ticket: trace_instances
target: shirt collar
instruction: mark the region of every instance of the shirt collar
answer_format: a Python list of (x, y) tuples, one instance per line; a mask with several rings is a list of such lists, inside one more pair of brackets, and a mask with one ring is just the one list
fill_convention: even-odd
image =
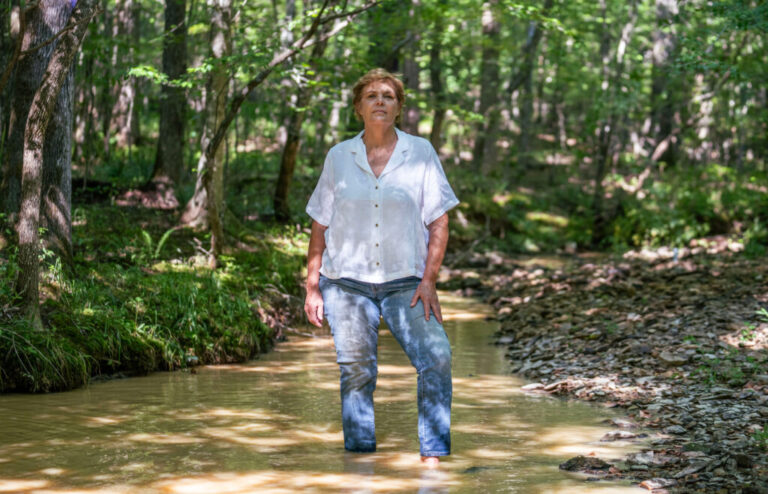
[[(379, 178), (392, 171), (404, 163), (406, 153), (410, 147), (410, 135), (402, 131), (395, 127), (395, 131), (398, 139), (389, 161)], [(353, 138), (353, 144), (350, 151), (355, 155), (354, 160), (357, 165), (365, 172), (374, 175), (367, 160), (365, 145), (362, 139), (363, 130)]]

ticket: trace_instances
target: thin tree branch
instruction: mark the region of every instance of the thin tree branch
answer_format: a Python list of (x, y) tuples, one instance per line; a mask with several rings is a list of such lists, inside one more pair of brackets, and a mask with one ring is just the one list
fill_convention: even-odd
[[(332, 15), (325, 18), (321, 21), (321, 24), (325, 24), (336, 19), (344, 17), (355, 16), (358, 14), (368, 10), (378, 4), (381, 0), (376, 0), (357, 9), (349, 12), (344, 12), (337, 14)], [(345, 8), (347, 2), (345, 0)]]
[(70, 31), (76, 27), (76, 23), (75, 25), (68, 25), (66, 26), (50, 38), (45, 41), (38, 44), (33, 47), (28, 49), (21, 52), (20, 56), (23, 57), (35, 52), (52, 43), (56, 41), (60, 37), (67, 32)]

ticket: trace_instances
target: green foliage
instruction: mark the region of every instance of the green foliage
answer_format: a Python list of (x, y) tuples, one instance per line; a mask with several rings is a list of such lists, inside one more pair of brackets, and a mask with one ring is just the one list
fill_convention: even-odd
[(138, 265), (144, 265), (151, 261), (158, 260), (163, 247), (172, 233), (178, 229), (177, 227), (170, 228), (161, 236), (156, 245), (154, 243), (150, 233), (145, 230), (141, 230), (139, 239), (133, 243), (133, 251), (130, 258)]
[(767, 236), (761, 218), (768, 214), (768, 199), (758, 188), (751, 185), (751, 181), (735, 174), (732, 169), (713, 165), (702, 170), (669, 171), (661, 178), (646, 184), (639, 195), (622, 198), (621, 206), (622, 212), (613, 222), (611, 244), (619, 246), (658, 246), (662, 245), (683, 246), (693, 239), (715, 234), (737, 233), (736, 224), (744, 229), (743, 237), (749, 254), (758, 255), (763, 252)]
[(768, 424), (765, 424), (761, 430), (756, 431), (753, 435), (753, 439), (761, 449), (768, 450)]
[(735, 387), (740, 387), (744, 385), (753, 374), (757, 373), (762, 366), (754, 357), (741, 355), (737, 348), (731, 348), (730, 352), (722, 358), (707, 358), (703, 359), (701, 364), (695, 369), (692, 375), (711, 386), (722, 384)]

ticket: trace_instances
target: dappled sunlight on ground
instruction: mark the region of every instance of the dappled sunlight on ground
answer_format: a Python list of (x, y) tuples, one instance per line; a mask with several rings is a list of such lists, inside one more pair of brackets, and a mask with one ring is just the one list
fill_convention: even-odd
[(221, 494), (243, 494), (257, 492), (267, 494), (289, 494), (311, 490), (345, 492), (388, 492), (411, 491), (426, 487), (458, 485), (458, 481), (451, 481), (446, 474), (427, 475), (410, 479), (355, 473), (287, 472), (266, 471), (243, 474), (223, 473), (201, 478), (187, 478), (165, 481), (155, 485), (165, 492), (184, 494), (207, 494), (215, 492)]
[(324, 329), (314, 337), (293, 337), (262, 358), (247, 364), (200, 367), (196, 372), (158, 373), (149, 376), (95, 384), (85, 389), (57, 395), (9, 395), (0, 400), (0, 493), (82, 492), (91, 494), (113, 492), (183, 493), (404, 492), (580, 492), (583, 480), (564, 475), (556, 466), (573, 455), (594, 452), (614, 457), (639, 447), (623, 442), (607, 444), (598, 441), (610, 429), (596, 424), (611, 413), (594, 407), (526, 394), (520, 388), (525, 382), (508, 374), (508, 366), (500, 348), (490, 344), (495, 325), (484, 321), (489, 308), (441, 294), (447, 320), (446, 329), (453, 348), (454, 404), (452, 419), (453, 455), (443, 461), (438, 471), (423, 470), (418, 453), (416, 397), (416, 373), (388, 330), (380, 330), (379, 373), (376, 401), (378, 452), (365, 455), (344, 453), (340, 419), (339, 376), (332, 340)]
[(597, 426), (582, 426), (554, 427), (540, 431), (534, 440), (529, 440), (529, 446), (537, 449), (539, 453), (561, 458), (574, 456), (585, 453), (585, 445), (588, 453), (603, 458), (613, 458), (622, 456), (626, 451), (626, 446), (620, 442), (598, 442), (600, 435), (605, 432), (605, 427)]
[(7, 493), (26, 492), (35, 489), (39, 489), (47, 486), (49, 482), (42, 480), (30, 480), (0, 479), (0, 493)]

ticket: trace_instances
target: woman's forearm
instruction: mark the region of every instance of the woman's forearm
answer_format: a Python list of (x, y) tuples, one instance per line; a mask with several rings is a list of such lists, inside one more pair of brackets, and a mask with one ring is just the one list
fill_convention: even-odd
[(443, 261), (448, 241), (449, 233), (448, 223), (449, 224), (448, 214), (446, 213), (427, 226), (429, 233), (428, 251), (423, 279), (431, 283), (435, 283), (438, 277), (439, 269)]
[(313, 290), (318, 288), (319, 281), (320, 269), (322, 262), (322, 256), (326, 246), (324, 234), (327, 227), (313, 220), (312, 224), (308, 252), (307, 277), (307, 282), (306, 287), (308, 291)]

